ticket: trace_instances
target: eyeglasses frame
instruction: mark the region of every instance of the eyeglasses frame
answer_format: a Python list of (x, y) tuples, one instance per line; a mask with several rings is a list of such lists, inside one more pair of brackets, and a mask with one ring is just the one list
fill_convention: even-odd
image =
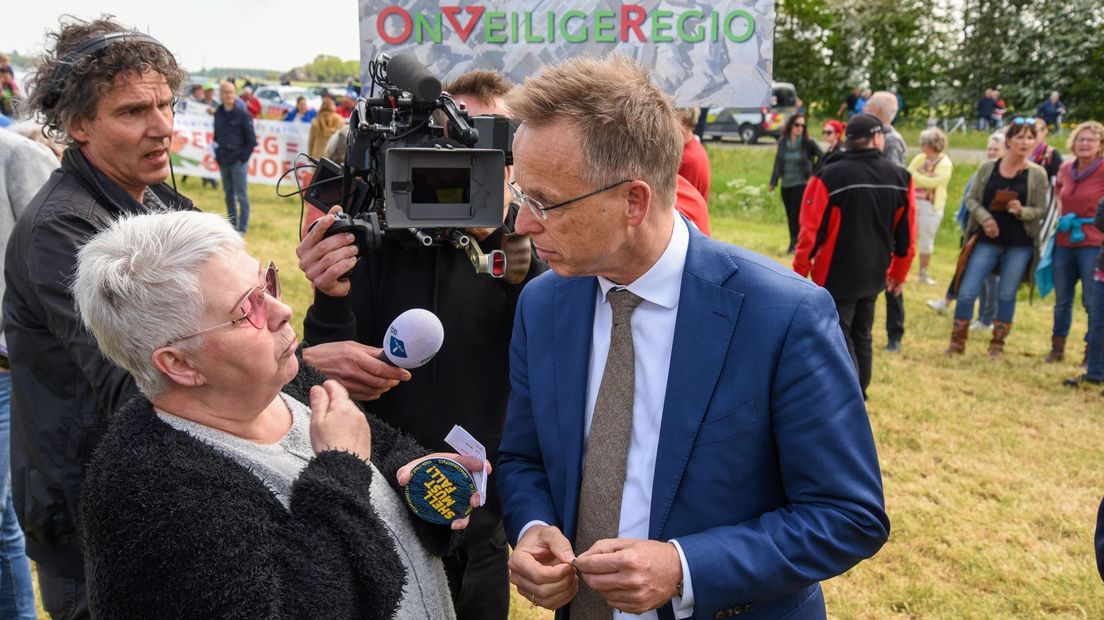
[[(270, 296), (277, 300), (281, 300), (282, 294), (279, 276), (279, 270), (271, 259), (265, 271), (266, 286), (261, 287), (255, 286), (248, 290), (237, 302), (235, 306), (242, 312), (241, 316), (208, 328), (168, 341), (164, 346), (170, 346), (177, 342), (202, 335), (235, 325), (244, 320), (249, 320), (250, 325), (257, 329), (263, 329), (264, 325), (256, 326), (249, 318), (249, 312), (244, 309), (244, 302), (258, 290), (263, 291), (264, 295)], [(273, 273), (273, 286), (275, 290), (275, 295), (268, 292), (268, 273)]]
[(633, 179), (625, 179), (577, 197), (546, 206), (539, 201), (527, 195), (512, 181), (507, 184), (515, 199), (528, 206), (535, 216), (545, 222), (548, 218), (547, 212), (585, 199), (609, 190), (631, 181)]

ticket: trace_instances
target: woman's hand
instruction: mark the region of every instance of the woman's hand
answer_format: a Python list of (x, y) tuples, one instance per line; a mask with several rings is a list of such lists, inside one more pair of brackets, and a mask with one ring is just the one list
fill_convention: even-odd
[(776, 185), (774, 184), (769, 184), (768, 187), (768, 193), (773, 193), (775, 189)]
[(1016, 217), (1020, 217), (1022, 212), (1022, 203), (1017, 199), (1013, 199), (1007, 203), (1007, 209), (1009, 213)]
[(994, 218), (991, 218), (982, 223), (982, 228), (985, 235), (990, 238), (995, 238), (999, 235), (1000, 229)]
[(328, 450), (338, 450), (352, 453), (365, 462), (371, 459), (371, 430), (366, 417), (350, 398), (345, 388), (335, 380), (327, 380), (320, 386), (313, 386), (310, 391), (311, 410), (310, 437), (313, 450), (318, 453)]

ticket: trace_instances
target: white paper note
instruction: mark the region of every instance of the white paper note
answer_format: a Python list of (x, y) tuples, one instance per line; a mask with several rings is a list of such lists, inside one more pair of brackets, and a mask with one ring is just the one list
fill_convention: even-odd
[[(446, 437), (445, 442), (456, 450), (459, 454), (476, 458), (483, 464), (486, 460), (486, 450), (484, 446), (462, 427), (455, 424)], [(470, 472), (480, 495), (480, 507), (484, 504), (487, 498), (486, 491), (487, 476), (485, 470), (477, 472)]]

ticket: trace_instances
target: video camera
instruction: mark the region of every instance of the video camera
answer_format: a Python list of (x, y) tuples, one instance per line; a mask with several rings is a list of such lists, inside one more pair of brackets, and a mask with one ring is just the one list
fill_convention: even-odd
[[(477, 272), (499, 277), (506, 275), (506, 255), (501, 249), (485, 254), (463, 230), (470, 228), (497, 228), (503, 224), (504, 167), (512, 162), (513, 125), (502, 116), (468, 116), (441, 87), (441, 83), (414, 56), (382, 54), (368, 66), (373, 85), (370, 97), (360, 96), (350, 119), (344, 166), (322, 158), (303, 197), (324, 212), (339, 204), (343, 210), (326, 234), (353, 233), (362, 257), (379, 250), (384, 235), (393, 236), (406, 245), (426, 247), (446, 243), (467, 252)], [(374, 93), (376, 85), (382, 90), (377, 97)]]

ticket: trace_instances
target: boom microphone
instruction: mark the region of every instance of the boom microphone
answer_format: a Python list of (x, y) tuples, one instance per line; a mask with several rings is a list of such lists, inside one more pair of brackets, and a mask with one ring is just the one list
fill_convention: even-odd
[(396, 366), (408, 369), (418, 368), (429, 362), (441, 348), (444, 336), (443, 327), (438, 317), (433, 313), (425, 309), (415, 308), (406, 311), (395, 318), (385, 333), (382, 348), (387, 360)]
[(391, 57), (386, 65), (386, 72), (388, 80), (397, 87), (412, 94), (416, 100), (433, 101), (442, 93), (442, 86), (440, 80), (436, 77), (419, 61), (413, 55), (403, 54), (398, 54)]

